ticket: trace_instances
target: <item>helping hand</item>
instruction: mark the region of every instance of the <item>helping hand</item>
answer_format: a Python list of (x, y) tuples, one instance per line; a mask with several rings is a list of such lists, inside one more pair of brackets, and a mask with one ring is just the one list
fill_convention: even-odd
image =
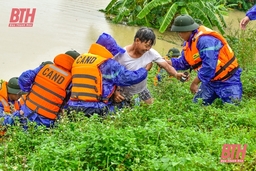
[(240, 28), (243, 30), (247, 29), (246, 28), (247, 23), (248, 24), (250, 20), (248, 16), (244, 17), (240, 22)]
[(198, 92), (198, 85), (193, 83), (192, 83), (190, 87), (190, 90), (192, 94), (194, 94)]
[(24, 115), (24, 111), (22, 110), (20, 110), (20, 115)]
[(124, 100), (126, 99), (121, 95), (121, 89), (122, 88), (118, 87), (117, 88), (113, 95), (114, 97), (113, 96), (114, 102), (119, 103), (123, 101)]
[(198, 92), (199, 87), (199, 83), (201, 82), (199, 78), (197, 77), (196, 77), (191, 84), (190, 89), (191, 93), (194, 94)]
[(183, 72), (185, 73), (177, 73), (175, 77), (179, 80), (183, 82), (185, 82), (189, 80), (190, 76), (187, 72)]

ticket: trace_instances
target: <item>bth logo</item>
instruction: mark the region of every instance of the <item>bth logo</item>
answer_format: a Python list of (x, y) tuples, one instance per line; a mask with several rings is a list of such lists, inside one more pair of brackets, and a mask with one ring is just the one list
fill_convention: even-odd
[[(243, 147), (243, 149), (241, 149), (241, 144), (224, 144), (222, 149), (222, 153), (220, 162), (231, 163), (240, 163), (244, 162), (244, 160), (246, 153), (247, 144), (246, 143)], [(240, 155), (241, 153), (241, 157)]]
[(36, 8), (13, 8), (11, 12), (10, 20), (9, 25), (9, 27), (33, 27), (34, 17), (35, 19)]

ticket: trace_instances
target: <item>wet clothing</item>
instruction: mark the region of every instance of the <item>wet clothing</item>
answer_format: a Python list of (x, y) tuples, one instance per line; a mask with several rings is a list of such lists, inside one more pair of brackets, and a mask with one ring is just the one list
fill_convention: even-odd
[(0, 121), (0, 126), (3, 125), (13, 125), (14, 123), (14, 117), (19, 117), (19, 113), (20, 105), (18, 101), (10, 101), (8, 97), (7, 86), (7, 82), (5, 81), (0, 84), (0, 117), (1, 123)]
[[(102, 75), (98, 78), (102, 78), (102, 84), (101, 82), (102, 87), (101, 100), (96, 101), (92, 100), (90, 101), (86, 101), (82, 99), (74, 99), (72, 96), (75, 92), (73, 88), (71, 93), (71, 98), (68, 102), (69, 111), (75, 110), (84, 112), (88, 116), (92, 115), (92, 114), (96, 113), (100, 115), (104, 115), (110, 112), (114, 111), (113, 101), (111, 99), (107, 100), (103, 100), (110, 96), (114, 91), (116, 86), (129, 86), (140, 82), (144, 80), (147, 76), (147, 71), (144, 67), (134, 71), (130, 71), (116, 61), (110, 58), (114, 56), (107, 56), (102, 52), (106, 50), (102, 49), (103, 48), (97, 47), (100, 48), (98, 51), (91, 51), (87, 54), (83, 54), (86, 56), (95, 56), (96, 54), (107, 59), (99, 65), (93, 67), (98, 68), (101, 74)], [(73, 64), (72, 75), (74, 70), (76, 75), (78, 74), (76, 70), (76, 63), (80, 63), (81, 70), (80, 71), (84, 70), (84, 73), (79, 73), (81, 74), (87, 73), (89, 75), (91, 74), (85, 71), (88, 67), (88, 65), (82, 63), (87, 63), (86, 60), (82, 61), (79, 56)], [(92, 90), (86, 90), (86, 86), (88, 89), (88, 85), (85, 85), (85, 81), (84, 84), (79, 85), (84, 88), (84, 95)], [(75, 79), (77, 78), (73, 78), (72, 82), (76, 82)], [(80, 75), (82, 80), (83, 76)], [(79, 82), (82, 83), (81, 79)], [(97, 82), (100, 83), (100, 80)]]
[(71, 96), (71, 100), (79, 100), (83, 101), (96, 102), (101, 101), (107, 103), (109, 99), (115, 90), (115, 87), (113, 87), (112, 91), (107, 95), (103, 93), (102, 78), (102, 74), (100, 70), (99, 71), (99, 66), (107, 60), (109, 58), (101, 57), (101, 56), (89, 53), (87, 53), (82, 55), (74, 62), (72, 70), (72, 83)]
[[(151, 48), (149, 51), (145, 52), (142, 56), (138, 58), (131, 58), (127, 51), (123, 54), (121, 54), (115, 57), (114, 59), (120, 63), (121, 65), (125, 66), (126, 69), (131, 70), (136, 70), (142, 67), (144, 67), (148, 64), (152, 62), (165, 62), (165, 61), (161, 55), (155, 50)], [(132, 100), (129, 98), (133, 97), (133, 95), (137, 94), (147, 89), (147, 81), (146, 79), (141, 82), (137, 84), (125, 87), (121, 87), (123, 88), (123, 93), (124, 97), (128, 100)]]
[(46, 127), (50, 127), (54, 125), (55, 121), (58, 119), (60, 111), (62, 108), (67, 97), (67, 92), (71, 82), (71, 73), (53, 64), (48, 64), (46, 65), (42, 65), (33, 70), (28, 70), (22, 73), (19, 79), (19, 84), (21, 88), (24, 92), (28, 92), (26, 97), (25, 104), (21, 106), (21, 109), (24, 113), (24, 117), (29, 119), (30, 121), (35, 122), (39, 125), (45, 125)]
[(185, 59), (189, 64), (191, 67), (191, 69), (193, 69), (197, 70), (202, 67), (202, 60), (200, 57), (199, 52), (197, 48), (197, 43), (199, 39), (199, 37), (205, 35), (209, 35), (214, 37), (221, 41), (222, 45), (221, 49), (218, 52), (218, 57), (214, 77), (211, 79), (214, 81), (220, 81), (228, 79), (239, 67), (238, 64), (237, 59), (234, 54), (234, 53), (230, 47), (225, 39), (218, 33), (206, 27), (202, 26), (200, 26), (197, 31), (197, 32), (193, 38), (193, 42), (190, 46), (188, 42), (184, 48), (184, 53)]
[(62, 69), (57, 66), (53, 64), (48, 64), (43, 67), (37, 74), (35, 78), (34, 82), (29, 94), (27, 95), (25, 103), (28, 108), (45, 117), (46, 118), (54, 120), (58, 117), (58, 113), (60, 110), (63, 104), (63, 102), (67, 95), (66, 90), (69, 85), (71, 81), (71, 73)]
[(250, 20), (256, 20), (256, 5), (253, 6), (253, 7), (249, 9), (246, 13), (246, 16), (248, 16)]
[[(242, 96), (242, 84), (240, 78), (242, 70), (238, 67), (233, 74), (226, 79), (221, 81), (219, 80), (214, 80), (218, 65), (219, 64), (220, 54), (222, 54), (221, 59), (226, 57), (222, 53), (223, 47), (227, 46), (227, 44), (219, 39), (218, 37), (208, 33), (204, 34), (198, 36), (198, 31), (198, 29), (193, 31), (191, 36), (188, 41), (184, 43), (184, 48), (179, 58), (171, 58), (172, 66), (177, 70), (186, 70), (191, 68), (191, 64), (188, 60), (192, 61), (195, 56), (191, 53), (186, 51), (198, 51), (197, 57), (201, 59), (201, 64), (198, 68), (198, 77), (201, 82), (199, 89), (197, 94), (196, 92), (193, 102), (197, 102), (198, 98), (202, 98), (205, 104), (210, 104), (217, 98), (221, 98), (223, 102), (231, 103), (234, 101), (240, 101)], [(198, 41), (193, 41), (198, 37)], [(233, 53), (231, 49), (230, 53)], [(199, 30), (201, 26), (200, 25)]]

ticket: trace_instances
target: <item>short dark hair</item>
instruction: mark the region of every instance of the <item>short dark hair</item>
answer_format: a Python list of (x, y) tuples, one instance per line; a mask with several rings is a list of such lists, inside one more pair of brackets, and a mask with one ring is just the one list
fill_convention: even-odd
[(144, 27), (141, 28), (137, 31), (135, 35), (134, 40), (135, 41), (137, 37), (141, 42), (146, 42), (150, 41), (151, 43), (151, 45), (155, 45), (156, 41), (156, 37), (154, 31), (152, 29)]

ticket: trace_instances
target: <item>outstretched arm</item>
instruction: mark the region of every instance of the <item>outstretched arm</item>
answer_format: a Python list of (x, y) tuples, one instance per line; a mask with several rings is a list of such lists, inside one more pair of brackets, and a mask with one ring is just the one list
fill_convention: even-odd
[(186, 77), (183, 73), (179, 73), (170, 65), (165, 61), (163, 62), (158, 62), (158, 66), (159, 65), (166, 70), (169, 74), (169, 75), (173, 76), (179, 80), (180, 80), (182, 76), (185, 77)]
[(253, 6), (253, 7), (249, 9), (246, 13), (246, 15), (240, 22), (240, 28), (244, 30), (245, 30), (248, 23), (252, 20), (256, 20), (256, 5)]

